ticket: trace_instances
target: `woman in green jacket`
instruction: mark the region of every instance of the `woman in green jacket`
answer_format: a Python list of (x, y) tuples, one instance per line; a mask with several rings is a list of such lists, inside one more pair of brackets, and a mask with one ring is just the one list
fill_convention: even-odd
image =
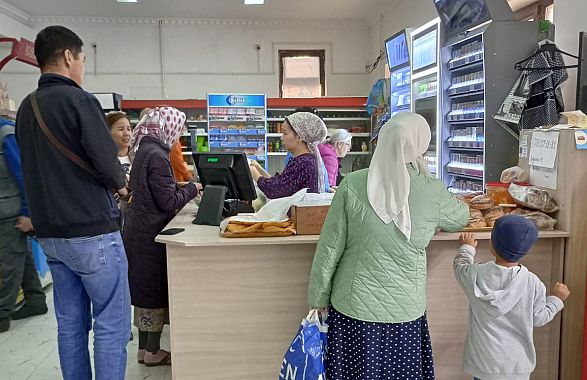
[(380, 131), (378, 144), (369, 169), (350, 173), (341, 184), (334, 198), (319, 241), (313, 264), (309, 289), (309, 308), (329, 309), (327, 372), (328, 380), (391, 379), (434, 379), (432, 352), (426, 317), (426, 248), (438, 228), (452, 232), (460, 231), (468, 222), (469, 212), (467, 205), (454, 198), (441, 182), (430, 175), (422, 155), (428, 150), (431, 138), (430, 127), (422, 116), (410, 113), (401, 113), (392, 118)]

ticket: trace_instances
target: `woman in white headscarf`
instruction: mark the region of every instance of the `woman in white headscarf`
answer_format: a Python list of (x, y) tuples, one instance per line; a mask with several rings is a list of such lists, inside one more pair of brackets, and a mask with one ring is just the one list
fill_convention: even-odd
[(284, 124), (283, 145), (293, 156), (281, 174), (271, 178), (267, 173), (257, 167), (254, 162), (251, 168), (251, 173), (259, 188), (269, 199), (281, 198), (290, 196), (302, 189), (307, 188), (310, 193), (323, 193), (325, 189), (325, 179), (324, 166), (317, 146), (326, 139), (327, 130), (323, 121), (313, 113), (305, 112), (297, 112), (287, 117)]
[(329, 185), (332, 187), (339, 185), (342, 180), (340, 172), (340, 161), (347, 155), (351, 148), (352, 134), (345, 129), (337, 129), (331, 133), (331, 134), (324, 144), (319, 144), (319, 150), (328, 174)]
[(179, 188), (174, 178), (169, 157), (171, 147), (176, 143), (183, 132), (186, 115), (174, 108), (163, 107), (151, 110), (141, 120), (133, 131), (130, 152), (133, 162), (130, 178), (130, 187), (134, 192), (128, 207), (123, 234), (123, 238), (129, 265), (129, 279), (131, 302), (134, 307), (134, 323), (139, 331), (139, 346), (137, 361), (148, 366), (169, 365), (171, 361), (171, 353), (160, 348), (161, 333), (165, 324), (169, 324), (169, 305), (167, 284), (166, 251), (165, 245), (154, 242), (155, 238), (184, 206), (197, 195), (195, 184), (191, 183)]
[(426, 249), (437, 228), (452, 232), (460, 231), (469, 221), (468, 206), (454, 198), (440, 181), (429, 175), (423, 155), (427, 151), (431, 138), (430, 128), (422, 116), (410, 113), (400, 113), (382, 127), (370, 168), (348, 174), (338, 188), (322, 231), (313, 263), (309, 288), (309, 308), (325, 311), (329, 307), (328, 330), (327, 376), (329, 380), (354, 379), (387, 379), (391, 373), (398, 379), (434, 379), (434, 374), (431, 345), (426, 316)]

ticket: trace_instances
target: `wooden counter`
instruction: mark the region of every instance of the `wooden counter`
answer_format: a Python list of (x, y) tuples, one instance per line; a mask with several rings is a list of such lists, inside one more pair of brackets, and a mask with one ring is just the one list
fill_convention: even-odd
[[(186, 231), (172, 236), (159, 236), (156, 241), (167, 244), (171, 327), (172, 374), (174, 379), (239, 380), (277, 379), (283, 356), (298, 328), (300, 321), (307, 313), (307, 289), (309, 276), (318, 236), (300, 236), (279, 238), (227, 239), (220, 237), (218, 227), (192, 225), (195, 207), (187, 206), (171, 223), (168, 227), (183, 227)], [(458, 247), (458, 233), (438, 233), (428, 248), (428, 316), (435, 358), (436, 378), (440, 380), (471, 379), (462, 370), (462, 353), (467, 327), (468, 301), (453, 276), (452, 263)], [(565, 231), (541, 232), (539, 241), (523, 263), (550, 287), (552, 283), (562, 280), (563, 268)], [(558, 367), (560, 332), (560, 316), (550, 324), (537, 330), (535, 336), (539, 364), (532, 379), (552, 380), (558, 378)], [(488, 246), (489, 232), (476, 234), (479, 241), (477, 261), (491, 260)]]

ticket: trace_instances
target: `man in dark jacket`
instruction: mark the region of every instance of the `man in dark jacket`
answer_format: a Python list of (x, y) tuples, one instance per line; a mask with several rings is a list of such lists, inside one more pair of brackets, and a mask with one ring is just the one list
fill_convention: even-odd
[(126, 348), (130, 335), (130, 299), (128, 281), (128, 265), (118, 225), (119, 212), (113, 191), (122, 196), (127, 194), (124, 175), (117, 157), (117, 148), (110, 135), (103, 111), (95, 97), (81, 88), (84, 71), (83, 41), (74, 33), (61, 25), (44, 28), (37, 36), (35, 43), (35, 55), (42, 72), (36, 92), (40, 114), (47, 127), (57, 140), (87, 163), (96, 172), (91, 174), (71, 160), (48, 139), (33, 112), (31, 96), (24, 99), (17, 114), (16, 131), (22, 159), (25, 189), (33, 224), (41, 246), (47, 256), (54, 283), (54, 299), (58, 328), (58, 340), (61, 368), (64, 379), (92, 379), (92, 374), (88, 344), (88, 334), (94, 318), (94, 359), (96, 379), (124, 379), (127, 355)]
[[(0, 333), (10, 330), (10, 319), (21, 319), (36, 315), (44, 314), (48, 311), (43, 291), (39, 279), (31, 252), (27, 234), (33, 229), (29, 215), (23, 184), (19, 150), (14, 133), (14, 123), (10, 121), (0, 118)], [(13, 313), (18, 291), (21, 286), (25, 297), (24, 307)]]

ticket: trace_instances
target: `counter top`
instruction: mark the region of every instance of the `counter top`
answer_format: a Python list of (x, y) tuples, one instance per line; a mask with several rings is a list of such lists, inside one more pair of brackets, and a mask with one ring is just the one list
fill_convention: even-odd
[[(158, 235), (154, 241), (169, 245), (184, 247), (204, 247), (227, 246), (245, 246), (268, 245), (281, 245), (314, 244), (318, 243), (319, 235), (308, 235), (284, 237), (242, 238), (224, 238), (220, 236), (220, 229), (216, 226), (205, 226), (192, 224), (197, 209), (194, 203), (189, 203), (178, 214), (166, 228), (185, 228), (185, 231), (175, 235)], [(460, 233), (439, 232), (433, 237), (433, 241), (458, 241)], [(543, 239), (569, 237), (569, 233), (562, 231), (555, 230), (553, 231), (540, 231), (539, 237)], [(491, 236), (491, 232), (478, 232), (474, 234), (478, 240), (489, 240)]]

